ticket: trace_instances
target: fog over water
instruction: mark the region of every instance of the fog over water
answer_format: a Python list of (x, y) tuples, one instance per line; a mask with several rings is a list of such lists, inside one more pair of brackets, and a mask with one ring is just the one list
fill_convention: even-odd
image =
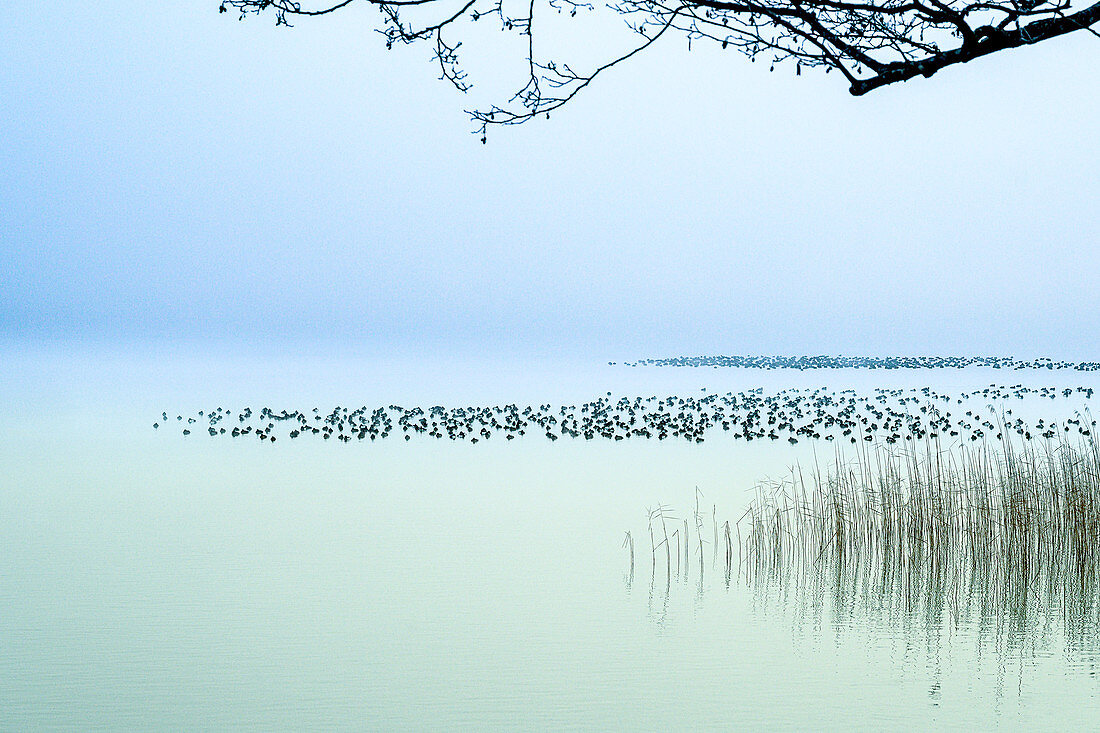
[[(1022, 617), (936, 612), (937, 596), (922, 592), (912, 608), (825, 577), (808, 584), (753, 582), (735, 573), (728, 588), (713, 555), (710, 506), (719, 523), (740, 517), (757, 482), (832, 454), (823, 441), (656, 440), (549, 440), (536, 435), (513, 441), (281, 441), (273, 443), (152, 429), (162, 410), (244, 404), (325, 405), (404, 401), (460, 403), (510, 399), (559, 403), (606, 394), (666, 395), (787, 386), (854, 388), (933, 386), (942, 393), (986, 387), (994, 370), (784, 373), (517, 362), (397, 363), (208, 358), (151, 354), (68, 360), (11, 353), (0, 401), (5, 413), (0, 535), (4, 538), (0, 722), (3, 727), (212, 727), (487, 728), (692, 727), (871, 727), (1083, 725), (1097, 713), (1095, 635), (1077, 633), (1083, 620), (1046, 607)], [(690, 517), (697, 487), (706, 517), (703, 576), (693, 551), (680, 574), (650, 563), (644, 510), (661, 502), (672, 505), (679, 520)], [(1099, 386), (1093, 374), (1014, 372), (1012, 384)], [(1068, 415), (1089, 401), (1059, 394), (1053, 408)], [(621, 540), (628, 529), (637, 542), (635, 574)]]

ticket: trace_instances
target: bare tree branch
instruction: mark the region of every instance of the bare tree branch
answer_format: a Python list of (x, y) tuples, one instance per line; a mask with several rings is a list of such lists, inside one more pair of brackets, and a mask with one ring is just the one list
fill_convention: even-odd
[[(472, 88), (458, 53), (474, 22), (494, 17), (503, 33), (524, 35), (523, 80), (507, 102), (469, 111), (484, 143), (487, 126), (517, 124), (561, 108), (602, 73), (638, 55), (664, 36), (679, 33), (691, 43), (709, 41), (756, 59), (762, 55), (772, 66), (789, 62), (799, 75), (805, 67), (839, 71), (848, 81), (850, 94), (858, 96), (884, 86), (920, 76), (930, 77), (941, 69), (1000, 51), (1036, 43), (1079, 30), (1100, 36), (1093, 27), (1100, 22), (1100, 2), (1085, 6), (1073, 0), (731, 0), (613, 0), (601, 9), (583, 0), (347, 0), (310, 8), (291, 0), (221, 0), (220, 11), (236, 10), (240, 18), (267, 13), (283, 26), (292, 18), (327, 15), (354, 5), (377, 7), (381, 14), (380, 31), (387, 46), (430, 41), (442, 78), (464, 93)], [(566, 61), (564, 55), (598, 56), (601, 49), (575, 42), (554, 17), (598, 16), (601, 11), (620, 16), (637, 39), (625, 47), (608, 39), (603, 61)]]
[(853, 82), (850, 90), (852, 94), (858, 96), (885, 85), (902, 81), (921, 75), (929, 77), (939, 70), (950, 65), (967, 62), (994, 52), (1030, 44), (1056, 37), (1077, 30), (1091, 30), (1090, 26), (1100, 21), (1100, 2), (1073, 15), (1040, 19), (1014, 30), (1003, 30), (985, 26), (975, 30), (976, 41), (919, 61), (892, 64), (884, 68), (875, 76)]

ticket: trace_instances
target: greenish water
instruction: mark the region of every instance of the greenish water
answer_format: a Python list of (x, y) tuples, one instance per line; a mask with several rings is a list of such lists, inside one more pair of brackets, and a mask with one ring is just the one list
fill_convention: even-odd
[[(1054, 605), (1022, 619), (996, 613), (959, 618), (922, 607), (904, 611), (829, 587), (770, 586), (725, 579), (706, 552), (702, 579), (695, 564), (672, 578), (650, 568), (644, 507), (664, 501), (686, 510), (697, 486), (725, 519), (740, 515), (755, 481), (812, 458), (815, 446), (715, 440), (701, 444), (524, 440), (470, 444), (429, 441), (364, 443), (197, 440), (150, 428), (159, 412), (233, 403), (301, 407), (413, 400), (580, 399), (607, 391), (644, 394), (774, 383), (824, 383), (822, 375), (681, 372), (544, 365), (466, 364), (415, 368), (362, 361), (261, 361), (101, 355), (61, 359), (56, 353), (8, 359), (0, 395), (0, 679), (0, 729), (373, 729), (795, 729), (1088, 728), (1100, 714), (1097, 676), (1100, 639), (1067, 632), (1066, 616)], [(845, 386), (922, 383), (948, 387), (989, 384), (988, 371), (959, 374), (830, 375)], [(1083, 375), (1038, 375), (1035, 384), (1085, 384)], [(638, 545), (634, 577), (620, 540), (630, 529)], [(1035, 407), (1071, 412), (1074, 404)]]

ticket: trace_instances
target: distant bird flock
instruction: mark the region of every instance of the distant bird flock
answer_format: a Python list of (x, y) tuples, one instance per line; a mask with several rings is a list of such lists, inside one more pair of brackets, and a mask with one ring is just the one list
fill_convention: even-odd
[[(612, 397), (611, 392), (583, 404), (493, 405), (406, 407), (396, 405), (304, 411), (244, 408), (236, 413), (221, 406), (192, 416), (161, 414), (154, 428), (175, 424), (186, 436), (194, 432), (217, 436), (275, 442), (278, 438), (350, 441), (423, 438), (476, 443), (492, 439), (513, 440), (524, 435), (581, 440), (682, 440), (699, 443), (718, 433), (744, 440), (784, 441), (794, 444), (807, 439), (848, 442), (879, 441), (890, 444), (927, 438), (972, 441), (1018, 436), (1027, 439), (1090, 435), (1097, 425), (1089, 413), (1072, 410), (1093, 397), (1093, 388), (995, 386), (949, 395), (928, 388), (878, 389), (863, 397), (854, 390), (788, 389), (766, 394), (762, 388), (722, 394), (702, 392), (695, 396)], [(1006, 403), (1010, 400), (1022, 401), (1020, 413), (1035, 413), (1027, 407), (1036, 400), (1062, 400), (1060, 414), (1073, 416), (1053, 421), (1017, 416)]]
[(1018, 360), (1012, 357), (973, 356), (965, 357), (918, 356), (910, 357), (816, 356), (681, 356), (670, 358), (648, 359), (624, 363), (625, 366), (700, 367), (762, 369), (791, 369), (800, 370), (823, 369), (961, 369), (971, 367), (1017, 370), (1034, 369), (1089, 371), (1100, 371), (1100, 363), (1057, 361), (1047, 358), (1038, 358), (1030, 360)]

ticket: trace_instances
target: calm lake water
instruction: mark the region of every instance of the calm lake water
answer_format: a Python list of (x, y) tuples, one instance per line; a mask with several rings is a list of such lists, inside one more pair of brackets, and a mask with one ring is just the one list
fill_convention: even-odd
[[(811, 463), (824, 442), (661, 441), (489, 440), (475, 445), (423, 439), (370, 442), (235, 440), (151, 429), (162, 409), (176, 415), (219, 406), (301, 409), (396, 404), (574, 403), (600, 396), (684, 395), (763, 387), (933, 387), (944, 394), (999, 384), (1100, 387), (1095, 373), (993, 371), (795, 372), (607, 366), (607, 359), (579, 362), (282, 357), (198, 356), (184, 349), (144, 354), (7, 349), (0, 377), (0, 729), (377, 729), (739, 729), (1088, 728), (1100, 717), (1100, 638), (1049, 598), (1039, 598), (1026, 615), (999, 608), (960, 616), (929, 605), (900, 609), (891, 600), (829, 584), (771, 585), (724, 578), (706, 547), (701, 578), (695, 555), (678, 576), (651, 571), (644, 509), (664, 501), (686, 517), (697, 488), (722, 521), (741, 516), (757, 480), (783, 475), (794, 462)], [(1018, 412), (1065, 419), (1090, 402), (1078, 396), (1011, 405)], [(634, 577), (621, 541), (629, 529), (638, 546)]]

